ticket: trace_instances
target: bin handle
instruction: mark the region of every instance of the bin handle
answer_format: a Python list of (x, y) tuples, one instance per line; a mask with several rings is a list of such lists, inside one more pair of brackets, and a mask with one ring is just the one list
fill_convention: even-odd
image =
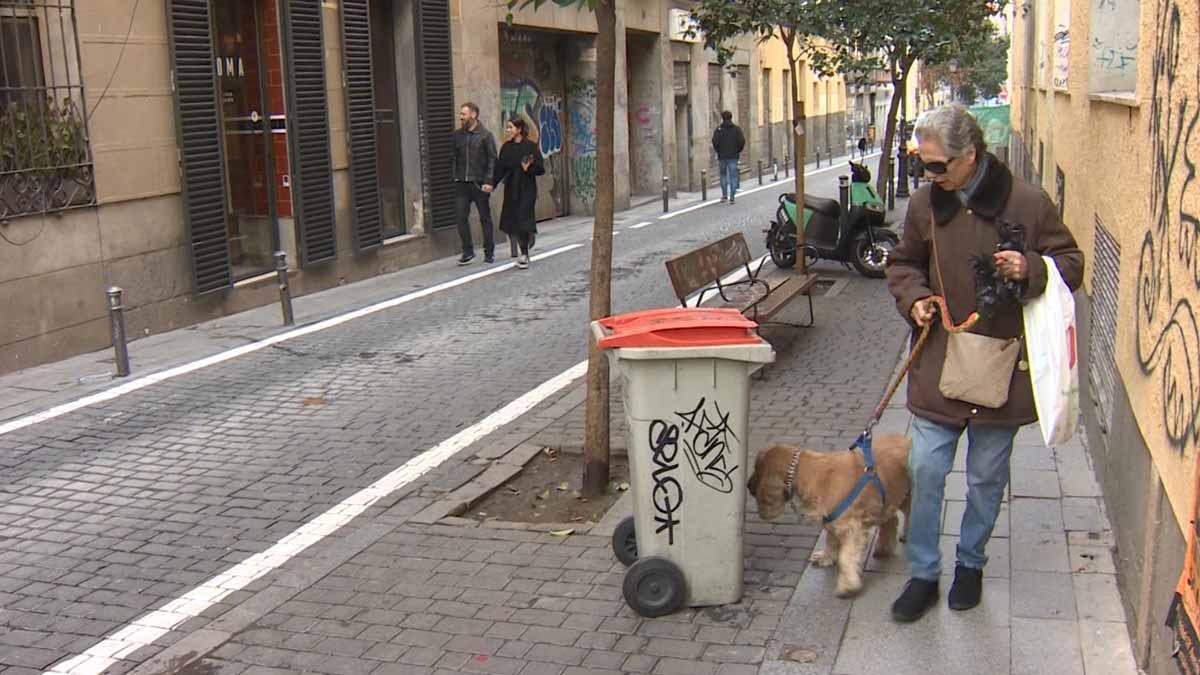
[(593, 321), (590, 323), (591, 333), (597, 345), (603, 338), (607, 337), (605, 330), (600, 321)]

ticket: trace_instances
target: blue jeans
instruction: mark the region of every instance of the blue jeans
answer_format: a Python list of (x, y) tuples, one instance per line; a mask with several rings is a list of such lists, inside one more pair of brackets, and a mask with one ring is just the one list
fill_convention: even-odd
[[(941, 572), (941, 554), (939, 541), (945, 481), (953, 466), (957, 445), (963, 429), (945, 426), (914, 415), (912, 431), (913, 444), (909, 459), (909, 470), (912, 483), (911, 523), (908, 528), (907, 551), (913, 578), (937, 581)], [(957, 562), (970, 568), (983, 569), (987, 561), (985, 547), (992, 533), (1009, 479), (1012, 446), (1018, 427), (968, 426), (967, 477), (967, 505), (961, 522), (960, 539), (956, 552)]]
[(730, 160), (719, 160), (720, 176), (720, 182), (722, 194), (722, 198), (733, 198), (740, 186), (740, 178), (738, 168), (738, 160), (734, 159)]

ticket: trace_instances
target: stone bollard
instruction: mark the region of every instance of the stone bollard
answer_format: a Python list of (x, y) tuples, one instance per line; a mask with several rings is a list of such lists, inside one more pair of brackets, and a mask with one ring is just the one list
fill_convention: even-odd
[(127, 340), (122, 297), (123, 291), (120, 287), (112, 286), (107, 291), (107, 295), (112, 343), (114, 349), (117, 372), (118, 377), (127, 377), (131, 373), (127, 345)]
[(287, 272), (286, 254), (282, 251), (278, 251), (274, 253), (275, 267), (277, 273), (280, 298), (284, 325), (289, 326), (294, 325), (294, 317)]

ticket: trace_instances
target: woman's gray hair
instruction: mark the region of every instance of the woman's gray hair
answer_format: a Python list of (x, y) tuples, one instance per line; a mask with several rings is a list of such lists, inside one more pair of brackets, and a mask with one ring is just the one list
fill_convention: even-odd
[(918, 118), (913, 135), (919, 144), (922, 140), (934, 141), (942, 145), (951, 157), (962, 156), (970, 148), (975, 147), (977, 156), (981, 157), (986, 150), (986, 145), (981, 128), (976, 120), (962, 104), (951, 104), (927, 111)]

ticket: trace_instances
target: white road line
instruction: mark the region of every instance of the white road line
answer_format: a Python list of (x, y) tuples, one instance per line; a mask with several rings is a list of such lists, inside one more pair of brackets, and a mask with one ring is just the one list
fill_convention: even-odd
[[(103, 402), (112, 400), (161, 382), (267, 348), (274, 345), (315, 333), (388, 309), (515, 268), (515, 263), (507, 263), (361, 308), (223, 352), (130, 381), (112, 388), (31, 415), (0, 423), (0, 436)], [(583, 244), (571, 244), (534, 256), (532, 260), (540, 260), (581, 248)]]
[[(159, 608), (141, 616), (84, 652), (54, 665), (42, 675), (98, 675), (132, 653), (151, 644), (186, 621), (199, 615), (228, 596), (276, 569), (348, 523), (378, 501), (436, 468), (462, 450), (523, 415), (550, 397), (582, 378), (587, 373), (587, 361), (582, 361), (552, 378), (473, 425), (420, 454), (367, 487), (354, 494), (284, 537), (274, 545), (193, 588), (189, 592)], [(746, 277), (746, 269), (740, 268), (723, 277), (722, 283), (731, 283)], [(697, 306), (698, 291), (687, 298), (687, 306)], [(544, 259), (563, 251), (559, 249), (535, 257)]]
[(652, 221), (644, 221), (630, 226), (626, 229), (634, 230), (643, 228), (652, 224)]
[(572, 384), (586, 373), (587, 362), (583, 361), (550, 379), (477, 423), (424, 452), (289, 534), (270, 548), (249, 558), (194, 588), (186, 594), (147, 614), (143, 615), (83, 653), (53, 665), (47, 674), (97, 675), (120, 659), (153, 642), (184, 622), (195, 617), (224, 598), (274, 570), (349, 522), (378, 501), (434, 469), (463, 449), (523, 415), (551, 396)]

